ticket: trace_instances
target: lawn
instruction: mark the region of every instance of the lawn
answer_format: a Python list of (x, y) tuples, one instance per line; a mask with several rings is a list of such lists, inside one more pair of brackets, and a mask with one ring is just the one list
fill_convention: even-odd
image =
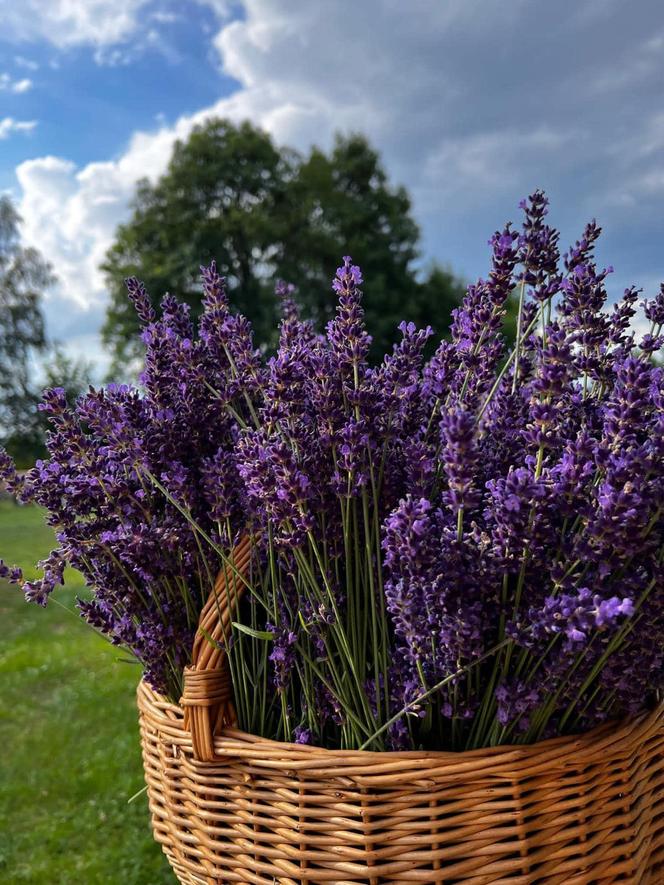
[[(72, 572), (66, 585), (45, 610), (25, 603), (19, 591), (0, 582), (0, 826), (0, 882), (40, 885), (171, 885), (176, 882), (158, 846), (152, 841), (145, 793), (129, 804), (127, 800), (143, 788), (134, 694), (140, 668), (118, 661), (119, 654), (82, 622), (74, 610), (75, 595), (84, 592), (80, 577)], [(29, 566), (52, 549), (52, 534), (38, 509), (18, 506), (0, 500), (0, 556), (34, 574)]]

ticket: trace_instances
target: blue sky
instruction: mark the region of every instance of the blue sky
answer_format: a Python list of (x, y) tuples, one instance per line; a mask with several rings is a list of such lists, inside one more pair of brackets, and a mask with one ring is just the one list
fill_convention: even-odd
[(132, 131), (173, 123), (180, 115), (191, 113), (214, 102), (221, 94), (230, 92), (236, 84), (222, 74), (219, 56), (212, 47), (211, 38), (218, 26), (218, 18), (210, 8), (194, 3), (182, 4), (180, 13), (168, 4), (152, 4), (145, 9), (125, 40), (107, 46), (83, 35), (72, 45), (54, 45), (40, 33), (36, 39), (19, 38), (10, 31), (0, 38), (0, 72), (7, 74), (13, 84), (24, 83), (23, 91), (0, 90), (0, 118), (8, 116), (38, 121), (31, 138), (8, 138), (3, 145), (0, 187), (9, 188), (15, 183), (14, 167), (28, 156), (47, 154), (63, 156), (79, 165), (101, 158), (112, 157), (122, 151)]
[(217, 0), (0, 0), (0, 189), (13, 195), (23, 216), (23, 237), (52, 261), (59, 280), (45, 304), (51, 334), (66, 341), (72, 350), (104, 363), (98, 339), (107, 294), (98, 267), (118, 223), (125, 219), (136, 179), (162, 173), (176, 137), (186, 137), (194, 124), (216, 114), (260, 124), (279, 142), (305, 150), (314, 142), (327, 148), (335, 131), (363, 130), (381, 151), (392, 179), (408, 186), (423, 233), (424, 261), (436, 258), (470, 279), (486, 271), (488, 235), (506, 219), (516, 217), (520, 198), (537, 187), (546, 187), (552, 202), (551, 220), (562, 228), (564, 241), (575, 240), (586, 220), (595, 215), (606, 231), (599, 259), (614, 265), (613, 292), (634, 281), (650, 295), (664, 274), (664, 10), (658, 0), (621, 3), (616, 0), (510, 0), (413, 0), (407, 4), (392, 0), (248, 0), (236, 3)]

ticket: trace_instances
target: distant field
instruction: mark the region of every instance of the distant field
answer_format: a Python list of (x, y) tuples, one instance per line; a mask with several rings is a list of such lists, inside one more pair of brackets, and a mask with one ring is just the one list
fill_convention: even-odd
[[(140, 668), (117, 661), (118, 653), (97, 636), (74, 614), (74, 596), (84, 591), (79, 576), (71, 575), (69, 587), (55, 596), (66, 609), (52, 602), (45, 610), (25, 603), (19, 591), (0, 581), (0, 882), (4, 885), (171, 885), (176, 881), (151, 835), (145, 794), (128, 806), (127, 799), (143, 788), (134, 693)], [(0, 501), (0, 558), (26, 568), (50, 551), (53, 539), (40, 511)]]

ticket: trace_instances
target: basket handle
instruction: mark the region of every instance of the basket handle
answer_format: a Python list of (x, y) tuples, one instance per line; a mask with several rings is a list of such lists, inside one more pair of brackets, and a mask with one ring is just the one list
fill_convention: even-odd
[(231, 561), (220, 570), (212, 590), (201, 612), (192, 650), (192, 665), (185, 668), (183, 694), (180, 703), (184, 710), (184, 726), (191, 734), (194, 759), (201, 761), (212, 761), (214, 757), (214, 736), (226, 725), (237, 725), (237, 717), (233, 701), (231, 677), (227, 654), (224, 645), (230, 635), (230, 625), (245, 587), (243, 580), (248, 571), (251, 553), (250, 537), (244, 536), (235, 547), (231, 555)]

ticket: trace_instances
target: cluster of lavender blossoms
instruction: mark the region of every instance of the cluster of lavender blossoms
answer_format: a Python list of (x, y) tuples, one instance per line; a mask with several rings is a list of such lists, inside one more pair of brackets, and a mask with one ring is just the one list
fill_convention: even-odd
[[(67, 404), (63, 389), (46, 390), (40, 408), (48, 415), (51, 427), (47, 442), (50, 459), (38, 462), (24, 478), (18, 475), (10, 458), (0, 450), (0, 478), (22, 503), (33, 502), (45, 509), (59, 545), (42, 564), (43, 578), (25, 582), (20, 570), (0, 562), (0, 576), (21, 585), (28, 600), (44, 606), (70, 566), (82, 573), (92, 593), (77, 602), (82, 615), (91, 626), (134, 655), (143, 666), (147, 680), (174, 699), (181, 694), (182, 672), (189, 659), (199, 613), (209, 593), (210, 577), (217, 567), (200, 543), (189, 516), (193, 514), (220, 543), (226, 541), (229, 521), (241, 515), (240, 492), (222, 468), (237, 441), (237, 421), (210, 395), (210, 383), (233, 404), (239, 392), (229, 390), (228, 366), (232, 358), (248, 377), (258, 362), (249, 330), (229, 313), (223, 286), (213, 268), (204, 275), (205, 313), (197, 340), (186, 307), (167, 295), (162, 302), (162, 318), (157, 319), (143, 286), (133, 279), (127, 281), (129, 294), (142, 324), (146, 355), (140, 390), (116, 383), (100, 390), (91, 389), (74, 405)], [(239, 414), (248, 409), (246, 403), (236, 403)], [(233, 342), (226, 356), (226, 341)]]
[[(299, 315), (292, 286), (277, 285), (283, 313), (278, 347), (271, 357), (255, 350), (248, 321), (231, 310), (214, 265), (203, 271), (204, 312), (196, 332), (184, 307), (167, 296), (158, 320), (141, 285), (129, 280), (129, 291), (142, 323), (147, 356), (140, 389), (112, 385), (68, 406), (59, 390), (46, 392), (43, 407), (51, 416), (50, 457), (20, 481), (7, 457), (0, 457), (0, 474), (13, 492), (48, 509), (60, 546), (43, 564), (45, 577), (34, 585), (0, 562), (0, 575), (23, 584), (27, 597), (43, 603), (69, 564), (83, 572), (93, 594), (79, 605), (85, 619), (141, 660), (151, 683), (177, 700), (196, 622), (217, 570), (241, 535), (251, 535), (255, 555), (228, 649), (241, 727), (271, 738), (336, 747), (469, 749), (582, 731), (606, 720), (636, 714), (658, 700), (664, 677), (664, 372), (658, 356), (664, 342), (664, 288), (643, 307), (650, 331), (638, 337), (633, 330), (639, 292), (631, 289), (610, 309), (605, 285), (611, 270), (597, 267), (593, 252), (600, 230), (594, 222), (562, 257), (558, 232), (546, 223), (548, 202), (540, 191), (521, 204), (525, 218), (520, 231), (508, 225), (492, 237), (490, 274), (473, 285), (452, 318), (451, 337), (432, 348), (432, 329), (401, 323), (401, 339), (377, 366), (367, 361), (371, 340), (363, 322), (361, 270), (346, 257), (332, 284), (339, 304), (323, 335)], [(518, 302), (517, 341), (508, 349), (502, 336), (507, 308)]]

